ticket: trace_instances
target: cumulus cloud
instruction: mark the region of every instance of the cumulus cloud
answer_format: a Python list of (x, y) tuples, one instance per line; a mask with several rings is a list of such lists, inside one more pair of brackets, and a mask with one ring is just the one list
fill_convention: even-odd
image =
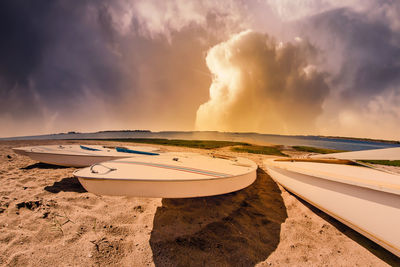
[(309, 133), (315, 131), (314, 121), (322, 111), (322, 104), (329, 91), (328, 86), (325, 82), (325, 74), (318, 71), (311, 63), (316, 56), (316, 50), (307, 42), (299, 39), (292, 43), (278, 43), (272, 38), (267, 35), (249, 31), (245, 31), (233, 36), (227, 41), (219, 44), (210, 49), (206, 59), (208, 68), (213, 75), (213, 81), (210, 88), (210, 99), (198, 108), (196, 124), (197, 129), (204, 130), (237, 131), (247, 131), (277, 133)]

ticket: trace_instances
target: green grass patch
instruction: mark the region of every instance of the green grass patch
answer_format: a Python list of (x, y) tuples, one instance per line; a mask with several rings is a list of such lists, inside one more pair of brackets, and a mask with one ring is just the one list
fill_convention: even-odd
[(114, 141), (118, 142), (137, 143), (155, 144), (160, 145), (178, 146), (185, 147), (195, 148), (208, 149), (212, 149), (230, 146), (234, 146), (239, 145), (246, 146), (250, 145), (248, 143), (240, 142), (223, 141), (207, 140), (191, 140), (169, 139), (147, 138), (133, 138), (131, 139), (101, 139), (101, 141)]
[(343, 150), (338, 150), (330, 149), (320, 148), (305, 146), (292, 146), (292, 148), (298, 151), (306, 152), (310, 152), (324, 154), (335, 153), (342, 152), (346, 152)]
[(362, 162), (373, 164), (378, 164), (382, 165), (393, 166), (400, 167), (400, 160), (392, 160), (394, 161), (386, 160), (359, 160)]
[(249, 145), (245, 145), (247, 146), (242, 146), (232, 147), (231, 150), (235, 152), (244, 152), (256, 154), (274, 155), (279, 156), (288, 156), (284, 154), (276, 147), (266, 146)]

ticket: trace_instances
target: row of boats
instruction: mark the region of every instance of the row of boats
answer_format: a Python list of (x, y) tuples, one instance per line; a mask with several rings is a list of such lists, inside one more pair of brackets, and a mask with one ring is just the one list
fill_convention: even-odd
[(87, 167), (76, 170), (73, 174), (87, 191), (101, 195), (118, 195), (142, 197), (175, 198), (199, 197), (223, 194), (233, 192), (244, 188), (255, 182), (257, 165), (249, 159), (238, 157), (228, 157), (215, 154), (209, 155), (203, 155), (196, 153), (174, 152), (163, 152), (153, 147), (137, 146), (115, 147), (72, 145), (64, 146), (51, 145), (45, 146), (14, 148), (16, 153), (28, 156), (33, 159), (44, 163), (74, 167)]
[[(257, 164), (249, 159), (238, 157), (231, 157), (213, 154), (207, 156), (194, 153), (163, 152), (153, 147), (135, 146), (124, 147), (82, 146), (77, 145), (55, 146), (18, 147), (13, 150), (17, 153), (28, 156), (37, 161), (51, 164), (86, 168), (75, 170), (74, 175), (88, 192), (103, 195), (120, 195), (144, 197), (181, 198), (208, 196), (229, 193), (245, 188), (255, 182)], [(375, 168), (358, 160), (400, 160), (400, 148), (383, 149), (337, 153), (311, 156), (307, 158), (279, 158), (267, 159), (262, 163), (270, 176), (289, 191), (379, 244), (396, 255), (400, 257), (400, 175)]]

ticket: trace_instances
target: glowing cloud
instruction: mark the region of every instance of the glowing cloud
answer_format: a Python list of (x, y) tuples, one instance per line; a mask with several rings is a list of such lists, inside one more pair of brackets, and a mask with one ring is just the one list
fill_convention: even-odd
[(316, 55), (315, 49), (307, 42), (298, 39), (293, 43), (278, 43), (267, 35), (249, 31), (245, 31), (231, 37), (228, 41), (219, 44), (210, 49), (206, 58), (207, 65), (213, 75), (213, 79), (210, 89), (210, 99), (199, 107), (197, 113), (196, 124), (197, 130), (244, 131), (249, 131), (275, 133), (305, 133), (315, 131), (314, 124), (316, 118), (322, 111), (321, 105), (329, 90), (324, 78), (325, 74), (318, 71), (312, 62)]

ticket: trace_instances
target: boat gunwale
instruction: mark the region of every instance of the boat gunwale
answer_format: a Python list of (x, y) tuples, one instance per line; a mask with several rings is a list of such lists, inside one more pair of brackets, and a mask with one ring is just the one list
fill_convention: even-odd
[[(27, 151), (26, 150), (27, 155), (32, 154), (49, 155), (64, 156), (83, 157), (111, 157), (117, 159), (130, 157), (134, 157), (136, 156), (131, 154), (133, 153), (117, 152), (118, 153), (122, 153), (127, 156), (123, 156), (105, 155), (87, 154), (66, 154), (62, 153), (46, 152)], [(147, 155), (142, 155), (145, 156)]]

